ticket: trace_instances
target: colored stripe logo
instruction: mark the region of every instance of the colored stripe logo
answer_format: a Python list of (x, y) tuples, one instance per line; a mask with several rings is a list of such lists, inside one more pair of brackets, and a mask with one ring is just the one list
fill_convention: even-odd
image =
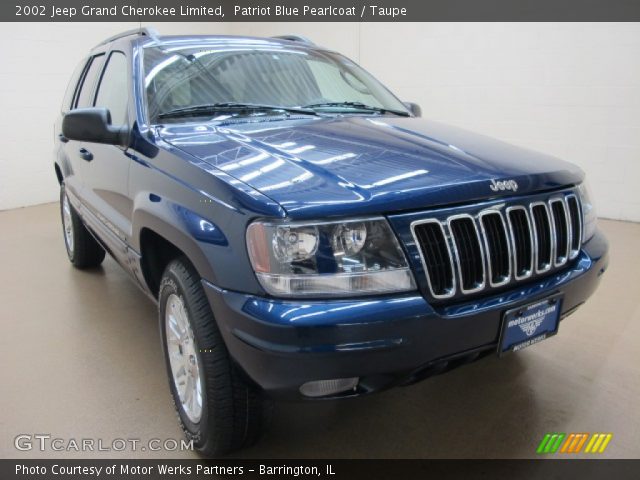
[(588, 453), (595, 454), (599, 454), (604, 452), (613, 437), (613, 433), (571, 433), (567, 434), (563, 433), (546, 433), (535, 452), (538, 454), (553, 454), (557, 453), (568, 454)]

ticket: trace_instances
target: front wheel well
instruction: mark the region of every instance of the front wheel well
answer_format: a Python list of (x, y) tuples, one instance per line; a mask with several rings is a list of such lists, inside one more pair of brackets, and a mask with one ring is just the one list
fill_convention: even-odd
[(149, 289), (156, 298), (158, 297), (159, 288), (163, 273), (167, 265), (173, 260), (180, 257), (187, 258), (183, 251), (166, 239), (152, 230), (147, 228), (143, 228), (140, 234), (141, 264), (142, 273)]
[(60, 186), (63, 182), (64, 178), (61, 171), (60, 166), (56, 163), (54, 163), (54, 167), (56, 176), (59, 184)]

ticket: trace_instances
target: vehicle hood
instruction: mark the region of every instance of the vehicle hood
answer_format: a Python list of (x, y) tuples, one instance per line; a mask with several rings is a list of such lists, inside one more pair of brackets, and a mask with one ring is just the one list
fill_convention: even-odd
[[(292, 117), (286, 120), (233, 123), (167, 125), (159, 128), (158, 133), (163, 140), (210, 166), (214, 166), (279, 203), (291, 218), (305, 218), (406, 211), (553, 189), (580, 182), (584, 174), (578, 167), (550, 156), (517, 147), (454, 127), (423, 119), (380, 116), (354, 116), (340, 117)], [(491, 180), (515, 180), (518, 186), (517, 191), (492, 191)]]

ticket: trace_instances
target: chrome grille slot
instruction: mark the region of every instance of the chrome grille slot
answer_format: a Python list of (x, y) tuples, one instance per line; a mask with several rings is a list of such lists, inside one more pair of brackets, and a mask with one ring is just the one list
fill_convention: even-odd
[(530, 222), (526, 208), (521, 206), (507, 208), (507, 213), (510, 229), (512, 244), (514, 251), (514, 260), (515, 268), (514, 275), (517, 281), (531, 276), (533, 269), (533, 240)]
[(456, 260), (460, 282), (460, 288), (463, 293), (470, 293), (484, 288), (485, 281), (484, 262), (484, 257), (477, 228), (473, 219), (470, 215), (461, 215), (448, 218), (449, 229), (451, 233), (453, 241)]
[(542, 202), (531, 203), (531, 214), (534, 232), (535, 259), (536, 267), (536, 272), (540, 273), (548, 271), (552, 267), (553, 251), (552, 228), (549, 212), (546, 204)]
[(504, 285), (510, 280), (511, 272), (511, 249), (507, 233), (507, 229), (503, 218), (499, 211), (485, 211), (480, 213), (480, 224), (483, 234), (487, 259), (487, 263), (489, 268), (489, 279), (490, 285), (494, 287)]
[(570, 246), (570, 259), (574, 258), (578, 255), (581, 245), (582, 229), (581, 210), (576, 196), (572, 194), (566, 197), (570, 221), (569, 224), (571, 229), (570, 239), (571, 237)]
[(439, 221), (435, 220), (430, 220), (423, 222), (414, 224), (412, 227), (414, 236), (418, 242), (420, 253), (431, 293), (434, 298), (447, 298), (455, 293), (455, 279), (453, 267), (453, 261), (444, 230)]
[(462, 206), (458, 214), (455, 209), (449, 209), (446, 214), (437, 212), (428, 218), (416, 220), (411, 224), (411, 230), (425, 273), (429, 296), (435, 299), (445, 299), (478, 292), (486, 289), (506, 286), (516, 281), (521, 281), (554, 271), (578, 256), (582, 243), (582, 225), (581, 206), (578, 196), (572, 191), (549, 194), (546, 198), (540, 195), (529, 201), (518, 201), (511, 205), (497, 202), (486, 207)]
[(551, 211), (553, 219), (555, 238), (555, 266), (561, 266), (567, 262), (569, 255), (569, 225), (567, 221), (567, 215), (565, 203), (562, 199), (558, 198), (550, 201)]

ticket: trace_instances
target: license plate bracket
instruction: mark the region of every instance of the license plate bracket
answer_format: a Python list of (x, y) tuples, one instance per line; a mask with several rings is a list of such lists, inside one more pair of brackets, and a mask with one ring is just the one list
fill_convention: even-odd
[(558, 330), (562, 303), (562, 294), (558, 293), (537, 301), (506, 311), (503, 315), (502, 324), (498, 346), (498, 355), (503, 355), (513, 351), (517, 351), (537, 343), (556, 334)]

